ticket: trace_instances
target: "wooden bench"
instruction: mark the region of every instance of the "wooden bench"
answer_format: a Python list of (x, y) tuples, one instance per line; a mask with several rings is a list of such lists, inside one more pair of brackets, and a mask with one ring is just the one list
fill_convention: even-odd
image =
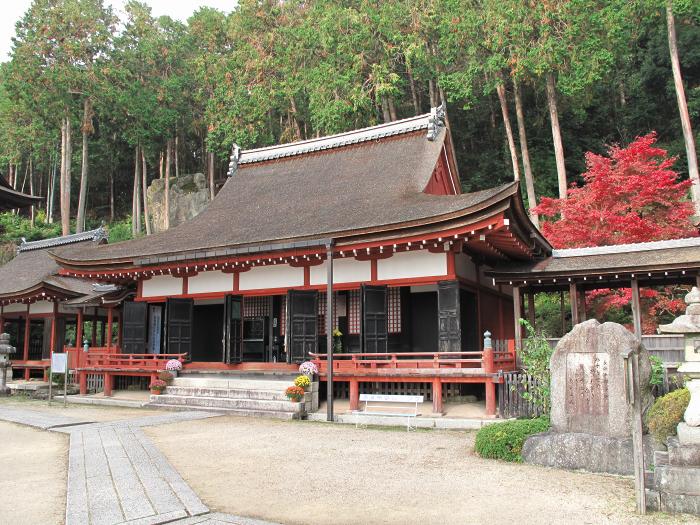
[[(356, 418), (356, 429), (359, 425), (359, 417), (363, 415), (371, 415), (406, 418), (407, 431), (411, 430), (411, 424), (418, 415), (418, 407), (424, 400), (424, 396), (414, 395), (392, 395), (370, 394), (360, 394), (360, 403), (365, 403), (360, 410), (352, 411)], [(413, 426), (415, 430), (415, 423)]]

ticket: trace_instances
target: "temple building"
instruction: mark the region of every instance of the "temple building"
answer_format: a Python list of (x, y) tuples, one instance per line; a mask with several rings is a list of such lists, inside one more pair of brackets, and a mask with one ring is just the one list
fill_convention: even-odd
[[(483, 370), (481, 355), (482, 332), (489, 330), (497, 340), (514, 339), (512, 285), (495, 283), (483, 274), (500, 262), (525, 262), (552, 252), (549, 244), (528, 219), (516, 182), (473, 193), (462, 193), (452, 143), (439, 108), (429, 114), (336, 135), (294, 143), (244, 151), (234, 148), (228, 179), (212, 203), (195, 218), (165, 232), (123, 243), (56, 246), (49, 251), (61, 267), (61, 277), (110, 283), (135, 290), (134, 300), (122, 303), (122, 342), (116, 353), (160, 356), (187, 354), (186, 369), (293, 369), (306, 358), (320, 361), (323, 376), (327, 331), (327, 299), (333, 300), (333, 326), (342, 332), (342, 358), (337, 363), (336, 381), (348, 383), (353, 405), (361, 382), (410, 384), (427, 389), (437, 412), (441, 409), (443, 384), (484, 383), (493, 406), (495, 370)], [(514, 355), (502, 344), (497, 369), (514, 367)], [(396, 360), (407, 355), (411, 368), (396, 366)], [(384, 354), (370, 364), (367, 354)], [(332, 272), (332, 294), (327, 285)], [(83, 363), (94, 372), (94, 363)]]

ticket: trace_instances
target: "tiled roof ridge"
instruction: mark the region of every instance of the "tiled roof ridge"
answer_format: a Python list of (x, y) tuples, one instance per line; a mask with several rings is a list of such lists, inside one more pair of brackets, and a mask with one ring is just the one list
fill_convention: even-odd
[(18, 247), (18, 253), (66, 245), (90, 240), (97, 242), (107, 238), (107, 232), (101, 225), (99, 228), (92, 230), (74, 234), (28, 242), (24, 240)]
[(423, 129), (427, 130), (426, 139), (433, 141), (437, 136), (440, 128), (445, 126), (445, 111), (442, 105), (424, 114), (404, 119), (327, 136), (289, 143), (258, 148), (244, 151), (234, 144), (230, 159), (228, 176), (232, 176), (240, 165), (294, 156), (341, 147), (417, 131)]
[(640, 252), (659, 249), (672, 248), (700, 247), (700, 237), (685, 238), (624, 244), (580, 248), (556, 249), (552, 251), (552, 258), (559, 258), (596, 255), (604, 255), (620, 253)]

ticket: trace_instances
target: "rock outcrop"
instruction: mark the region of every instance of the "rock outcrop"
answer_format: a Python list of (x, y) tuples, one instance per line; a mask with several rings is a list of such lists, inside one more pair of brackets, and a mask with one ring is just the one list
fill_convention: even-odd
[[(171, 228), (194, 217), (202, 211), (210, 201), (205, 174), (197, 173), (170, 178), (170, 190), (169, 215)], [(153, 233), (165, 230), (165, 179), (154, 179), (147, 190), (147, 196)]]

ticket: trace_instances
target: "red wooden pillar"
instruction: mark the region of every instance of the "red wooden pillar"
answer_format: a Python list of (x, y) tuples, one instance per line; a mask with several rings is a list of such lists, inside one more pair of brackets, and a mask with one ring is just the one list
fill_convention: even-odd
[(485, 384), (486, 410), (486, 416), (496, 416), (496, 392), (495, 383), (489, 378)]
[(78, 351), (82, 351), (83, 339), (83, 313), (82, 309), (78, 309), (77, 317), (76, 336), (76, 346), (78, 349)]
[(0, 333), (4, 333), (4, 305), (0, 305)]
[[(25, 332), (23, 350), (23, 357), (24, 361), (28, 361), (29, 357), (29, 350), (30, 328), (30, 305), (28, 302), (25, 324)], [(30, 377), (30, 372), (29, 368), (25, 368), (24, 373), (24, 379), (29, 381)]]
[[(87, 373), (83, 371), (79, 371), (78, 374), (79, 378), (79, 383), (80, 395), (86, 395), (87, 393)], [(77, 352), (81, 352), (80, 348)]]
[(106, 347), (111, 350), (112, 342), (113, 320), (113, 307), (109, 305), (107, 313), (107, 326)]
[(359, 381), (356, 379), (351, 379), (349, 382), (349, 390), (350, 410), (359, 410)]
[(104, 389), (103, 393), (105, 397), (110, 397), (112, 396), (113, 384), (113, 378), (112, 374), (108, 372), (104, 374)]
[(442, 381), (438, 378), (434, 378), (432, 382), (432, 393), (433, 409), (433, 413), (439, 414), (443, 412), (442, 387)]

